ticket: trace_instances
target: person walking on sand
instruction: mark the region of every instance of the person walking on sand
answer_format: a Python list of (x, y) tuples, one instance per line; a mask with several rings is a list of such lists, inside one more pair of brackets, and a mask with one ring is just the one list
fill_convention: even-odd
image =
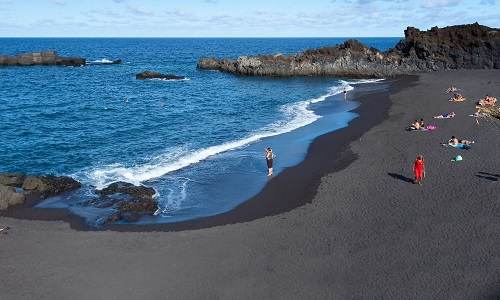
[(268, 176), (272, 176), (273, 174), (273, 161), (274, 155), (272, 150), (271, 147), (267, 147), (265, 150), (265, 156), (268, 169)]
[(413, 165), (413, 169), (415, 178), (414, 183), (417, 184), (421, 185), (422, 183), (422, 181), (425, 176), (425, 167), (423, 155), (418, 155)]

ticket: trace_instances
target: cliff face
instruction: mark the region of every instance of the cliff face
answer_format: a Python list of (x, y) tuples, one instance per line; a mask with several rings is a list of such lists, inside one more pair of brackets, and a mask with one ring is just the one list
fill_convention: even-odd
[(52, 51), (45, 52), (38, 52), (19, 54), (15, 56), (6, 56), (0, 55), (0, 66), (22, 66), (45, 65), (51, 65), (74, 66), (81, 66), (85, 65), (86, 61), (84, 58), (76, 57), (64, 57), (58, 56), (56, 52)]
[(440, 29), (435, 27), (428, 31), (421, 31), (415, 28), (409, 27), (405, 31), (405, 38), (396, 45), (396, 47), (384, 52), (366, 46), (355, 40), (350, 40), (338, 46), (306, 51), (292, 56), (277, 55), (273, 56), (255, 56), (251, 57), (243, 56), (235, 60), (208, 58), (203, 58), (198, 61), (198, 68), (216, 70), (243, 75), (270, 76), (338, 76), (361, 77), (388, 77), (397, 75), (438, 70), (468, 68), (480, 69), (485, 68), (495, 68), (500, 69), (500, 31), (476, 24), (453, 26)]

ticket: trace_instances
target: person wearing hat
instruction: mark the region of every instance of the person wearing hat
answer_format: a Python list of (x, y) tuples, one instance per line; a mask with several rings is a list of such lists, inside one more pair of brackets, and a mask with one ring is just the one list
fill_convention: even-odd
[(417, 182), (420, 186), (422, 183), (421, 183), (423, 179), (425, 176), (425, 167), (423, 155), (418, 155), (413, 165), (413, 169), (415, 178), (414, 183), (417, 184)]

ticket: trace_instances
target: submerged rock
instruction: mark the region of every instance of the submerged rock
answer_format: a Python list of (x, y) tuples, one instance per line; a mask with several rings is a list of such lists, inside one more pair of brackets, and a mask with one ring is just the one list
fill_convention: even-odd
[(64, 57), (60, 56), (54, 51), (47, 51), (43, 52), (37, 52), (17, 54), (16, 56), (10, 56), (0, 55), (0, 66), (26, 66), (43, 65), (47, 66), (51, 65), (74, 66), (76, 67), (85, 65), (86, 61), (84, 58), (76, 57)]
[(338, 46), (306, 51), (295, 55), (289, 56), (278, 55), (242, 56), (235, 60), (208, 58), (203, 58), (198, 61), (197, 68), (216, 70), (242, 75), (269, 76), (337, 76), (360, 77), (388, 77), (397, 75), (438, 70), (459, 69), (483, 69), (500, 68), (500, 34), (499, 30), (476, 24), (453, 26), (442, 28), (435, 27), (428, 31), (422, 31), (409, 26), (405, 31), (405, 38), (398, 43), (395, 47), (385, 52), (370, 48), (355, 40), (349, 40)]
[(180, 76), (168, 74), (163, 74), (158, 72), (152, 71), (143, 71), (143, 72), (136, 74), (136, 79), (140, 80), (153, 79), (172, 80), (182, 80), (187, 78)]

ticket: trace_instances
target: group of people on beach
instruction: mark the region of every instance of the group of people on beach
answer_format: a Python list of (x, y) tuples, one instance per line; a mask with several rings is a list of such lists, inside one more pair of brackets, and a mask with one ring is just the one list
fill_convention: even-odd
[[(421, 185), (423, 180), (425, 176), (425, 167), (424, 158), (422, 154), (418, 154), (413, 164), (414, 179), (414, 183)], [(457, 138), (456, 136), (452, 136), (447, 143), (441, 144), (445, 146), (450, 146), (462, 149), (469, 149), (474, 142), (474, 141), (465, 139)], [(449, 100), (451, 102), (461, 102), (466, 99), (462, 95), (457, 93), (459, 89), (454, 86), (450, 86), (446, 91), (446, 93), (455, 93)], [(488, 95), (487, 95), (477, 103), (480, 106), (492, 106), (496, 105), (497, 99)], [(425, 130), (423, 118), (411, 123), (408, 129), (411, 130)], [(448, 119), (456, 117), (455, 111), (450, 113), (445, 113), (438, 115), (434, 116), (434, 119)], [(458, 161), (462, 160), (462, 156), (458, 155), (451, 161)], [(478, 113), (477, 111), (476, 114), (472, 115), (477, 117)]]

